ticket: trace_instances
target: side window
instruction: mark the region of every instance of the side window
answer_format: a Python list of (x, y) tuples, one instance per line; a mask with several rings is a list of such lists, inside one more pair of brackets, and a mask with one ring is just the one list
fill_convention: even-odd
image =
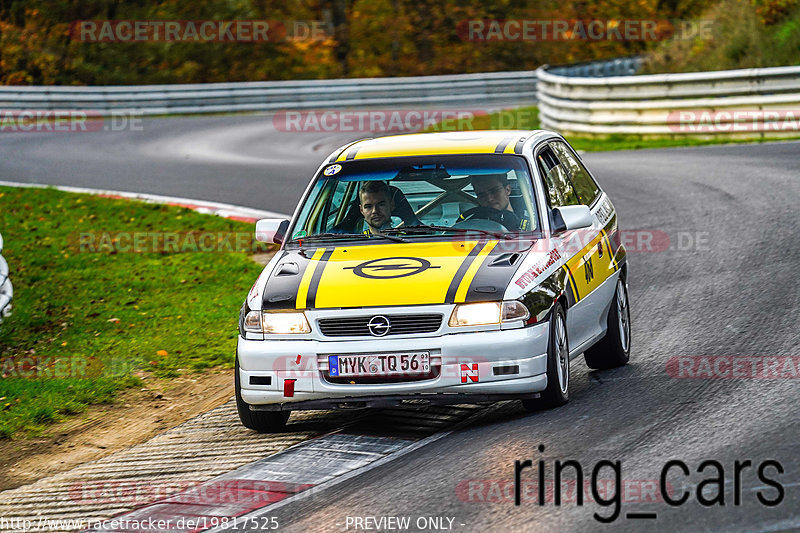
[(579, 200), (583, 204), (589, 206), (596, 199), (600, 192), (599, 188), (583, 165), (573, 154), (567, 145), (559, 140), (550, 144), (567, 171)]
[(336, 180), (331, 181), (332, 186), (328, 188), (327, 193), (320, 196), (326, 200), (322, 206), (322, 212), (318, 222), (319, 227), (315, 228), (318, 232), (325, 232), (329, 231), (333, 228), (341, 210), (346, 209), (350, 206), (342, 204), (346, 201), (345, 194), (352, 194), (352, 189), (355, 188), (353, 183)]
[(538, 153), (537, 159), (540, 171), (544, 178), (549, 201), (551, 207), (557, 207), (569, 205), (578, 205), (580, 202), (574, 190), (564, 165), (560, 162), (549, 148), (545, 148)]
[(330, 210), (334, 212), (338, 209), (341, 204), (343, 198), (345, 193), (345, 187), (339, 184), (334, 192), (331, 202)]

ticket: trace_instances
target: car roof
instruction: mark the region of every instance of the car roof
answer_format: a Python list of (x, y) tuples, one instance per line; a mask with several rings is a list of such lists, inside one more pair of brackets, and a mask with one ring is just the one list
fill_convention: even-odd
[(546, 130), (486, 130), (484, 131), (463, 131), (407, 134), (395, 135), (357, 141), (342, 148), (333, 154), (329, 162), (339, 161), (424, 155), (475, 154), (521, 154), (523, 145), (526, 141), (539, 142), (534, 137), (548, 138), (556, 134)]

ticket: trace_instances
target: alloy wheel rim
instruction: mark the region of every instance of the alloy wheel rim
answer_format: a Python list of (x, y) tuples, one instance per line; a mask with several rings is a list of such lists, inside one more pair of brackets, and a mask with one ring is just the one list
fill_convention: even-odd
[(630, 333), (630, 320), (627, 293), (627, 289), (623, 281), (618, 279), (616, 303), (617, 307), (618, 323), (620, 339), (623, 351), (628, 352)]
[(566, 393), (569, 381), (569, 357), (566, 332), (563, 316), (557, 314), (555, 333), (557, 365), (557, 370), (559, 382), (559, 386), (562, 393)]

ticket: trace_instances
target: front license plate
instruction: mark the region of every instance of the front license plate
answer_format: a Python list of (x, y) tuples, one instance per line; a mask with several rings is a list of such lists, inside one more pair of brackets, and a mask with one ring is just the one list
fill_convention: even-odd
[(408, 353), (400, 353), (373, 355), (329, 355), (329, 376), (334, 377), (357, 377), (380, 376), (416, 376), (430, 373), (430, 352), (410, 352)]

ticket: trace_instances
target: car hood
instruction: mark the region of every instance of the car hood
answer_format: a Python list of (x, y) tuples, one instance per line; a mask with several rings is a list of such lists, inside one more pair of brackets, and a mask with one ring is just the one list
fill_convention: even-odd
[(524, 258), (530, 242), (486, 240), (455, 240), (444, 242), (427, 242), (337, 246), (327, 245), (299, 250), (283, 250), (265, 284), (262, 299), (262, 309), (348, 308), (370, 306), (389, 306), (435, 304), (501, 300), (512, 277)]

